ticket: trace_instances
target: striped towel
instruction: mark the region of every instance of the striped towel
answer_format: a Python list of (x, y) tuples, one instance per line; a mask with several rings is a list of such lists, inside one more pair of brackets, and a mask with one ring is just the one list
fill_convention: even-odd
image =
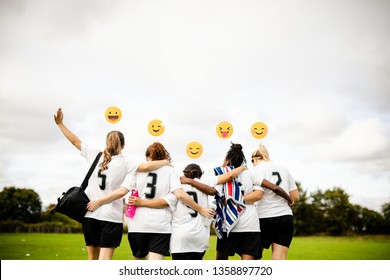
[[(222, 184), (222, 194), (215, 195), (217, 208), (216, 211), (216, 216), (214, 225), (215, 231), (220, 240), (223, 236), (223, 232), (226, 232), (227, 236), (237, 223), (239, 215), (242, 214), (246, 207), (243, 200), (243, 196), (237, 180), (233, 179), (234, 180)], [(223, 166), (214, 168), (214, 171), (216, 176), (224, 174), (235, 168), (232, 166)]]

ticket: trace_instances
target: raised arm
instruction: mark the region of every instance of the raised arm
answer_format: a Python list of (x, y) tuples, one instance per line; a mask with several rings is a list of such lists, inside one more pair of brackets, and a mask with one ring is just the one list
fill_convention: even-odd
[(81, 140), (68, 129), (63, 123), (63, 115), (62, 110), (63, 109), (59, 108), (56, 115), (54, 115), (54, 119), (56, 124), (57, 124), (61, 131), (64, 135), (77, 149), (81, 150)]
[(202, 207), (197, 203), (181, 188), (174, 190), (173, 192), (177, 197), (177, 198), (189, 207), (201, 214), (203, 216), (207, 218), (212, 218), (214, 215), (214, 210), (210, 209), (207, 209)]
[(121, 187), (114, 191), (100, 198), (95, 200), (91, 200), (87, 205), (87, 210), (92, 212), (94, 211), (102, 205), (105, 204), (109, 203), (117, 199), (121, 198), (126, 195), (129, 191), (127, 188)]

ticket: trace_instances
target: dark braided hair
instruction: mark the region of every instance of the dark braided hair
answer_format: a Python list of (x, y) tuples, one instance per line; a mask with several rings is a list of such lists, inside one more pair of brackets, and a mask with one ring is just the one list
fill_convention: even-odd
[(225, 162), (226, 160), (227, 165), (231, 165), (235, 167), (233, 168), (236, 168), (244, 164), (245, 165), (246, 164), (246, 160), (245, 156), (243, 152), (243, 148), (241, 144), (236, 144), (231, 142), (231, 146), (225, 157)]

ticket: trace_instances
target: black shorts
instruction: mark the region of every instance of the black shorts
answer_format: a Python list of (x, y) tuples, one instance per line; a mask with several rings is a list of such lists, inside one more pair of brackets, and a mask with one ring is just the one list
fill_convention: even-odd
[(134, 257), (143, 258), (147, 256), (151, 252), (159, 254), (165, 256), (170, 256), (169, 248), (171, 233), (166, 234), (154, 233), (140, 233), (128, 232), (128, 240)]
[(268, 249), (272, 243), (275, 243), (287, 247), (289, 247), (291, 243), (293, 236), (294, 230), (293, 215), (287, 215), (283, 216), (267, 218), (262, 218), (258, 220), (260, 220), (261, 238), (262, 247)]
[(186, 252), (184, 253), (172, 253), (172, 259), (175, 260), (202, 260), (205, 254), (205, 252)]
[(119, 246), (121, 242), (123, 233), (123, 223), (116, 223), (104, 221), (97, 220), (92, 218), (84, 218), (82, 225), (86, 246), (89, 246), (105, 248), (115, 248)]
[(244, 254), (253, 256), (256, 260), (262, 257), (261, 250), (261, 241), (260, 232), (231, 232), (227, 238), (225, 232), (222, 239), (217, 239), (217, 251), (227, 254), (229, 256), (234, 256), (237, 252), (238, 256)]

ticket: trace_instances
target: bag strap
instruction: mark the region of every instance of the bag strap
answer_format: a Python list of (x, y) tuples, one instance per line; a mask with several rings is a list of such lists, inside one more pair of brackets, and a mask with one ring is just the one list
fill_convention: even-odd
[(87, 188), (89, 179), (93, 172), (97, 164), (102, 153), (103, 152), (99, 152), (96, 157), (89, 170), (81, 185), (81, 187), (84, 191)]

